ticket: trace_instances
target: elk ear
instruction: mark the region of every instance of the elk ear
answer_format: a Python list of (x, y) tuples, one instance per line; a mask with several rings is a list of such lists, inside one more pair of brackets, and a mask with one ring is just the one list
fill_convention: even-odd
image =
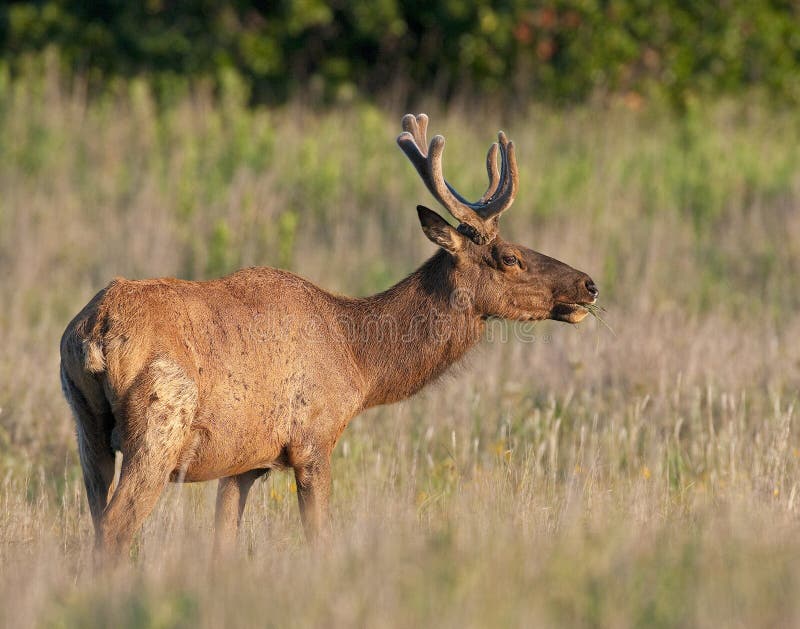
[(467, 241), (466, 237), (460, 233), (435, 212), (424, 206), (418, 205), (417, 210), (422, 228), (429, 240), (451, 253), (454, 254), (464, 249)]

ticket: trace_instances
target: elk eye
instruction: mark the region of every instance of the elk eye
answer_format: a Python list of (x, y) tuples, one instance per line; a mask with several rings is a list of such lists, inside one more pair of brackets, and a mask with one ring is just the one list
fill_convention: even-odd
[(514, 266), (518, 264), (518, 261), (516, 256), (510, 254), (502, 255), (502, 262), (507, 266)]

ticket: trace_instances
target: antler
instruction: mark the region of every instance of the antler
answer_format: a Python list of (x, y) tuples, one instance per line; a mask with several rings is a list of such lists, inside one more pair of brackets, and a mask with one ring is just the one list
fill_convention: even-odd
[[(477, 202), (469, 202), (445, 180), (442, 171), (442, 157), (445, 141), (444, 136), (438, 135), (433, 137), (426, 152), (428, 116), (424, 114), (417, 115), (407, 114), (402, 119), (403, 132), (397, 138), (398, 145), (405, 153), (434, 197), (461, 223), (458, 229), (478, 244), (487, 244), (497, 235), (497, 218), (514, 202), (518, 187), (518, 173), (513, 142), (508, 141), (503, 131), (498, 131), (498, 143), (493, 143), (488, 150), (486, 161), (489, 185), (483, 196)], [(498, 169), (497, 156), (499, 151), (501, 162)]]

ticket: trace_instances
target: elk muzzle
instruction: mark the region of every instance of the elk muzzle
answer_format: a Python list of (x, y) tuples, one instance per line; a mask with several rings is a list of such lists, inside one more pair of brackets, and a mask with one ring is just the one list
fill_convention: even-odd
[(572, 289), (557, 297), (552, 310), (550, 319), (572, 323), (580, 323), (590, 312), (583, 306), (596, 303), (600, 291), (593, 280), (585, 273), (577, 272), (579, 276)]

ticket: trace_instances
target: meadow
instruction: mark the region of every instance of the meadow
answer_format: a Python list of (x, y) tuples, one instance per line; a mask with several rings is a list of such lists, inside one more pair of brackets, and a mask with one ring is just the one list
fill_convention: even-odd
[(547, 322), (530, 327), (495, 323), (487, 341), (447, 376), (411, 401), (367, 412), (348, 426), (334, 454), (333, 543), (317, 553), (302, 540), (293, 478), (280, 472), (256, 484), (247, 507), (239, 552), (229, 561), (211, 561), (215, 483), (169, 486), (137, 541), (128, 565), (100, 573), (91, 564), (92, 531), (75, 447), (73, 422), (59, 387), (57, 342), (69, 319), (113, 276), (211, 278), (251, 264), (289, 268), (336, 292), (367, 294), (389, 287), (434, 253), (418, 226), (414, 205), (434, 203), (395, 143), (403, 110), (358, 103), (319, 111), (298, 103), (271, 109), (247, 108), (245, 90), (232, 78), (218, 95), (202, 87), (158, 105), (144, 81), (120, 82), (95, 97), (45, 64), (18, 78), (0, 76), (0, 627), (308, 627), (783, 627), (800, 625), (800, 429), (797, 408), (800, 371), (800, 115), (759, 100), (691, 102), (684, 114), (630, 99), (557, 111), (535, 106), (509, 113), (475, 103), (444, 109), (435, 102), (418, 105), (431, 116), (431, 131), (446, 135), (445, 172), (457, 188), (476, 198), (485, 186), (484, 154), (499, 127), (516, 142), (522, 189), (502, 223), (503, 235), (590, 273), (598, 284), (611, 331), (590, 319), (577, 326)]

